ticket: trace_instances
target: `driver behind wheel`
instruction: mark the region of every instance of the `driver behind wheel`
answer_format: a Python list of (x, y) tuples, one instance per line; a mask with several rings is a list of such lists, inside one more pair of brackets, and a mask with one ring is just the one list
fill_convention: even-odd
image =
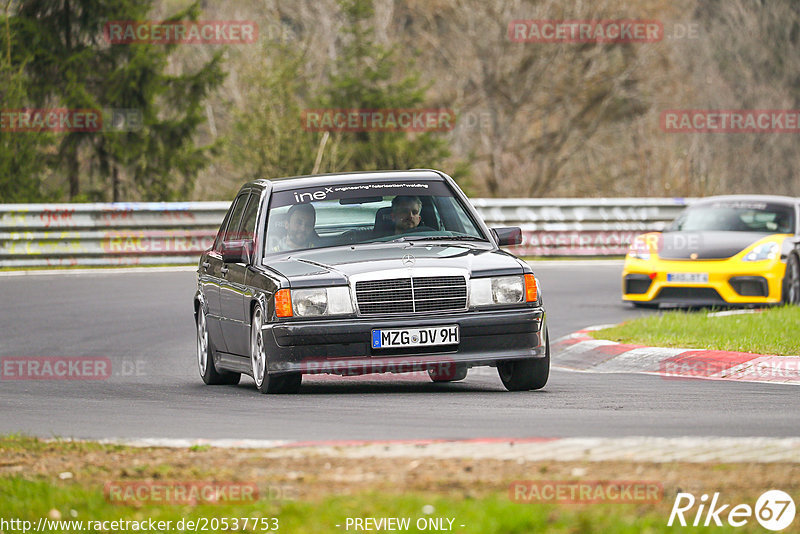
[(418, 227), (421, 221), (421, 216), (422, 202), (418, 196), (412, 196), (398, 195), (392, 201), (391, 218), (395, 226), (394, 231), (395, 235), (404, 233)]
[(316, 215), (316, 211), (312, 204), (300, 204), (294, 205), (288, 210), (286, 226), (287, 233), (283, 240), (278, 244), (278, 250), (296, 250), (300, 249), (313, 248), (316, 244), (318, 237), (315, 230)]

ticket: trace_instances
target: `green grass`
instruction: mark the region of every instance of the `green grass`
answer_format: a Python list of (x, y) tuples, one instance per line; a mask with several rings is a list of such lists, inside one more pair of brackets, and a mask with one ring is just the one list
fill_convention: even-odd
[(102, 444), (90, 441), (75, 441), (67, 439), (53, 438), (50, 440), (45, 440), (22, 434), (8, 434), (0, 436), (0, 452), (15, 452), (44, 453), (53, 452), (76, 453), (83, 453), (97, 451), (119, 451), (130, 448), (112, 444)]
[(800, 307), (778, 307), (755, 313), (716, 317), (709, 317), (707, 312), (670, 311), (625, 322), (614, 327), (592, 332), (592, 337), (627, 343), (666, 347), (709, 349), (780, 355), (800, 355)]
[[(291, 484), (295, 491), (276, 495), (263, 489), (282, 486), (280, 474), (261, 476), (256, 481), (262, 495), (254, 501), (214, 504), (174, 504), (146, 502), (111, 502), (103, 489), (108, 482), (124, 485), (131, 482), (214, 481), (231, 475), (223, 470), (240, 468), (232, 472), (244, 475), (255, 465), (252, 458), (241, 459), (221, 457), (205, 447), (190, 448), (190, 458), (198, 458), (197, 465), (210, 467), (211, 471), (197, 470), (182, 450), (144, 449), (87, 442), (47, 441), (20, 435), (0, 436), (0, 519), (29, 521), (34, 530), (41, 518), (63, 521), (82, 521), (83, 532), (95, 531), (97, 521), (171, 522), (159, 532), (179, 532), (177, 525), (183, 519), (184, 531), (217, 532), (221, 531), (315, 533), (365, 532), (346, 527), (348, 518), (409, 518), (411, 526), (406, 532), (417, 532), (416, 523), (419, 518), (453, 519), (452, 533), (508, 534), (536, 532), (573, 533), (635, 533), (686, 532), (686, 527), (666, 527), (676, 490), (666, 483), (663, 500), (652, 503), (606, 503), (583, 504), (521, 503), (510, 500), (506, 483), (490, 482), (487, 488), (478, 478), (471, 485), (437, 483), (437, 470), (425, 474), (434, 489), (408, 490), (401, 485), (368, 487), (314, 485), (313, 476)], [(758, 483), (751, 487), (738, 478), (729, 476), (727, 494), (732, 483), (740, 494), (731, 497), (751, 504), (764, 489)], [(691, 532), (763, 532), (758, 523), (750, 519), (744, 528), (733, 529), (729, 527), (691, 528)], [(150, 532), (142, 522), (122, 527), (106, 526), (108, 532)], [(278, 529), (253, 528), (253, 518), (277, 518)], [(739, 472), (738, 477), (745, 476), (746, 467), (720, 463), (720, 470)], [(214, 528), (224, 517), (232, 527), (234, 518), (239, 518), (239, 529)], [(61, 524), (59, 529), (42, 532), (78, 532), (76, 525)], [(684, 475), (690, 480), (703, 480), (703, 469)], [(0, 532), (22, 532), (19, 523), (6, 529), (0, 525)], [(663, 480), (673, 468), (669, 467), (664, 473), (649, 479)], [(186, 521), (200, 522), (207, 528), (186, 526)], [(70, 477), (60, 477), (66, 467), (70, 466)], [(245, 530), (243, 518), (248, 518), (249, 526)], [(618, 467), (624, 472), (633, 467)], [(121, 463), (128, 467), (116, 469)], [(100, 453), (115, 453), (108, 457)]]
[[(123, 506), (107, 502), (101, 488), (86, 487), (75, 482), (63, 483), (14, 477), (0, 478), (0, 517), (5, 519), (16, 518), (32, 522), (35, 527), (40, 517), (51, 515), (57, 510), (62, 520), (102, 521), (106, 520), (153, 521), (171, 521), (169, 532), (176, 532), (175, 526), (179, 521), (218, 518), (278, 518), (278, 532), (305, 533), (344, 533), (347, 518), (384, 517), (410, 518), (411, 524), (408, 532), (418, 532), (414, 525), (419, 518), (452, 518), (453, 533), (505, 534), (538, 532), (571, 533), (602, 533), (679, 532), (685, 529), (666, 527), (670, 503), (653, 504), (621, 504), (567, 505), (515, 503), (504, 492), (478, 498), (463, 496), (457, 498), (438, 495), (363, 492), (352, 495), (329, 496), (316, 501), (292, 501), (270, 502), (264, 499), (244, 505)], [(757, 524), (736, 532), (755, 532)], [(714, 528), (713, 532), (727, 532), (726, 528)], [(118, 532), (135, 531), (135, 527), (129, 530), (119, 529)], [(68, 527), (58, 532), (72, 532)], [(264, 532), (247, 528), (248, 532)], [(432, 511), (422, 509), (432, 505)]]

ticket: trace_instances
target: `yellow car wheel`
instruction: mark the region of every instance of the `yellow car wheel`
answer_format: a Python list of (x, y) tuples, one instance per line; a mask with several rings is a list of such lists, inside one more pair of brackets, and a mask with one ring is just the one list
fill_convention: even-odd
[(786, 272), (784, 278), (782, 303), (789, 305), (800, 305), (800, 261), (796, 255), (791, 255), (787, 261)]

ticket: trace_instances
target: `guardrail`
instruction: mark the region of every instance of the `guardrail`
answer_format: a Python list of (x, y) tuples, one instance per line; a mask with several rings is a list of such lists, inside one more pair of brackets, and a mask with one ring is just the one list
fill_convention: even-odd
[[(196, 262), (201, 252), (211, 245), (230, 202), (180, 202), (172, 203), (19, 204), (0, 204), (0, 267), (22, 267), (89, 265), (190, 264)], [(586, 198), (580, 199), (472, 199), (473, 203), (489, 226), (520, 226), (523, 230), (523, 244), (510, 248), (515, 254), (538, 256), (600, 256), (625, 254), (631, 239), (640, 232), (662, 229), (692, 199), (674, 198)]]

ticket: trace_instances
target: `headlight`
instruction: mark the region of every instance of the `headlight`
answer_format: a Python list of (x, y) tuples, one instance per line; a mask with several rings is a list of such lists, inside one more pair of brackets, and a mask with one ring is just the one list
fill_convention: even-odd
[[(286, 289), (279, 291), (276, 295), (276, 314), (280, 317), (286, 317), (290, 316), (305, 317), (352, 314), (353, 310), (349, 287), (342, 286), (327, 288), (295, 289), (290, 290)], [(291, 310), (286, 306), (289, 294), (291, 301)]]
[(647, 236), (637, 236), (631, 243), (628, 252), (628, 258), (643, 260), (651, 260), (651, 254)]
[[(524, 302), (526, 293), (524, 278), (520, 275), (514, 276), (470, 279), (470, 306), (476, 306), (496, 304), (512, 304)], [(533, 279), (532, 274), (529, 278)]]
[(292, 290), (292, 305), (295, 315), (300, 316), (314, 316), (327, 314), (328, 308), (328, 298), (327, 289), (323, 288), (317, 288), (313, 289)]
[(766, 242), (768, 243), (763, 243), (755, 247), (743, 257), (743, 261), (751, 262), (754, 261), (773, 260), (778, 256), (779, 248), (778, 244), (773, 242)]

